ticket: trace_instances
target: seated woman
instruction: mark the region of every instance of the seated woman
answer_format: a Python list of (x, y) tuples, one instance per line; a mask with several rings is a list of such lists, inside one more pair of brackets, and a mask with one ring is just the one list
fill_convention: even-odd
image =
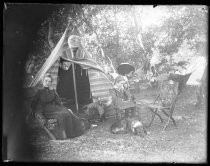
[(34, 112), (40, 116), (45, 119), (57, 119), (58, 124), (56, 128), (53, 131), (54, 136), (55, 134), (56, 139), (60, 139), (73, 138), (82, 135), (88, 127), (85, 126), (89, 126), (87, 121), (76, 116), (72, 113), (72, 111), (63, 106), (58, 95), (54, 89), (52, 91), (50, 88), (52, 81), (52, 77), (50, 74), (46, 74), (43, 78), (43, 84), (44, 88), (38, 91), (34, 97), (32, 101), (31, 107), (33, 111)]
[(126, 101), (130, 101), (134, 102), (134, 98), (133, 94), (131, 94), (129, 87), (128, 79), (127, 81), (126, 78), (120, 75), (121, 76), (119, 76), (116, 78), (114, 87), (119, 93), (116, 95)]
[[(116, 95), (120, 98), (124, 100), (122, 101), (129, 101), (129, 102), (134, 104), (135, 103), (135, 99), (133, 95), (131, 93), (129, 89), (128, 83), (126, 79), (124, 79), (126, 78), (122, 76), (118, 76), (115, 80), (114, 90), (115, 88), (116, 92)], [(125, 116), (126, 117), (130, 116), (129, 115), (129, 110), (131, 110), (132, 117), (133, 116), (135, 116), (136, 108), (134, 107), (130, 107), (132, 108), (126, 109)]]

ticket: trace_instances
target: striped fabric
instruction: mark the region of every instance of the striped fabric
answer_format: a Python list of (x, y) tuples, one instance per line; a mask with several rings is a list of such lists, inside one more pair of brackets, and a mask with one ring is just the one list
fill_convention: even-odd
[[(110, 95), (109, 91), (113, 86), (112, 82), (108, 79), (106, 75), (101, 70), (100, 66), (95, 62), (89, 59), (81, 59), (76, 62), (78, 64), (84, 69), (87, 69), (90, 83), (90, 89), (93, 97), (96, 98), (101, 98), (101, 100), (105, 101), (109, 99), (110, 99), (111, 95)], [(54, 89), (56, 89), (57, 85), (58, 72), (59, 66), (60, 58), (56, 60), (56, 61), (50, 68), (47, 72), (50, 73), (53, 78), (52, 87)], [(74, 62), (75, 64), (75, 61), (71, 60)], [(98, 66), (98, 70), (97, 68)], [(94, 100), (95, 102), (95, 99)]]
[(76, 59), (71, 59), (73, 58), (72, 53), (69, 47), (67, 42), (68, 38), (65, 31), (63, 35), (53, 51), (47, 59), (42, 67), (34, 79), (29, 86), (35, 86), (39, 87), (41, 84), (41, 79), (44, 75), (46, 73), (50, 73), (53, 78), (52, 87), (54, 89), (56, 89), (57, 85), (58, 72), (60, 60), (60, 57), (67, 59), (70, 62), (79, 64), (83, 69), (87, 69), (90, 83), (90, 87), (91, 91), (93, 97), (100, 98), (103, 100), (108, 100), (111, 96), (109, 92), (109, 89), (113, 87), (113, 85), (106, 75), (103, 68), (95, 61), (89, 58), (92, 56), (86, 51), (84, 47), (78, 48), (77, 52)]
[(60, 57), (51, 67), (48, 71), (48, 73), (50, 73), (53, 79), (52, 82), (52, 88), (56, 90), (57, 85), (58, 71), (59, 67)]
[(109, 92), (109, 88), (110, 90), (113, 86), (111, 81), (106, 77), (104, 73), (101, 72), (94, 69), (89, 69), (88, 72), (90, 84), (90, 88), (92, 93), (92, 96), (97, 98), (101, 98), (101, 100), (108, 100), (111, 96)]
[(113, 87), (113, 85), (111, 81), (108, 78), (103, 70), (103, 69), (98, 63), (93, 60), (89, 59), (83, 59), (75, 60), (69, 59), (70, 62), (79, 64), (83, 69), (87, 69), (88, 70), (88, 74), (90, 83), (90, 89), (93, 97), (100, 98), (104, 101), (105, 101), (111, 98), (111, 96), (109, 92), (109, 89)]
[(62, 54), (62, 50), (65, 38), (66, 38), (66, 36), (67, 28), (64, 33), (56, 46), (53, 50), (52, 52), (43, 65), (32, 81), (29, 86), (30, 87), (36, 86), (38, 82), (42, 79), (44, 75), (55, 62), (61, 55)]

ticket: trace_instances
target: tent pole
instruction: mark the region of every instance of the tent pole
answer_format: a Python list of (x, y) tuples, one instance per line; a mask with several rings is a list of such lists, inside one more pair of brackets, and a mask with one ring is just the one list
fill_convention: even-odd
[[(78, 49), (80, 45), (80, 37), (75, 35), (71, 35), (68, 39), (68, 44), (71, 51), (72, 57), (73, 59), (77, 59), (77, 56), (75, 55), (79, 54), (76, 52), (80, 51)], [(77, 91), (76, 82), (75, 73), (75, 69), (76, 67), (74, 63), (72, 63), (73, 77), (74, 84), (75, 100), (76, 110), (78, 114), (78, 100)]]
[(78, 104), (77, 91), (76, 81), (75, 74), (75, 66), (74, 65), (76, 64), (72, 63), (73, 76), (74, 86), (75, 99), (76, 111), (78, 114)]

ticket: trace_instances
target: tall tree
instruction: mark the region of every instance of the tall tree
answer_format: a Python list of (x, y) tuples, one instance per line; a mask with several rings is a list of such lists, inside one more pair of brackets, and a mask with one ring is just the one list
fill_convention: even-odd
[(119, 58), (120, 60), (120, 55), (118, 49), (119, 51), (119, 44), (120, 46), (119, 39), (119, 34), (117, 22), (117, 6), (115, 6), (114, 11), (115, 24), (116, 38), (116, 46), (115, 44), (116, 49), (115, 47), (116, 53), (115, 52), (116, 59), (116, 63), (119, 64), (120, 62)]
[[(137, 20), (136, 15), (136, 11), (135, 6), (133, 6), (131, 7), (131, 11), (134, 21), (135, 29), (136, 43), (144, 50), (145, 50), (144, 47), (142, 40), (142, 34), (141, 36), (142, 30), (142, 29)], [(140, 23), (141, 25), (141, 22)]]

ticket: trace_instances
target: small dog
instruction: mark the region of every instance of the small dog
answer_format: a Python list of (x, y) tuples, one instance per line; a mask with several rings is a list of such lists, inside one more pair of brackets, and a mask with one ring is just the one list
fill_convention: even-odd
[(127, 120), (126, 119), (122, 119), (116, 122), (111, 125), (111, 133), (116, 134), (124, 134), (128, 133), (127, 126)]
[(104, 112), (105, 114), (104, 106), (100, 98), (96, 98), (98, 99), (94, 102), (89, 104), (82, 107), (82, 111), (83, 109), (86, 115), (87, 115), (89, 120), (91, 121), (95, 121), (100, 120), (102, 123), (105, 119), (105, 115)]
[(128, 127), (127, 127), (130, 132), (135, 135), (137, 135), (141, 137), (145, 137), (143, 136), (147, 135), (147, 132), (144, 127), (140, 120), (134, 117), (130, 118), (127, 118), (127, 123)]
[(111, 133), (116, 134), (122, 134), (131, 133), (135, 135), (137, 135), (141, 137), (145, 137), (143, 136), (147, 135), (147, 132), (144, 127), (142, 123), (137, 118), (133, 117), (132, 118), (128, 117), (129, 118), (124, 118), (112, 124), (111, 129), (110, 127)]

